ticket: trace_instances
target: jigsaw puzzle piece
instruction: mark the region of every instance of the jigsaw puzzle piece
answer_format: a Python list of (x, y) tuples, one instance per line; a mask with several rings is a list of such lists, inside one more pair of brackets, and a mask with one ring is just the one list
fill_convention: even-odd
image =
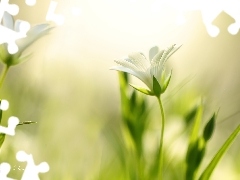
[(36, 4), (36, 0), (25, 0), (25, 3), (29, 6), (34, 6)]
[(14, 54), (18, 51), (18, 47), (16, 43), (16, 40), (23, 38), (25, 38), (27, 33), (30, 29), (30, 25), (28, 22), (24, 21), (17, 20), (14, 25), (14, 21), (11, 15), (7, 13), (5, 13), (3, 19), (3, 25), (0, 25), (0, 33), (1, 31), (0, 38), (0, 44), (5, 43), (7, 43), (7, 47), (8, 51), (10, 54)]
[(58, 2), (54, 1), (51, 0), (48, 11), (46, 16), (46, 20), (48, 21), (52, 21), (59, 25), (62, 25), (63, 24), (65, 19), (63, 15), (59, 14), (55, 14), (54, 12), (58, 4)]
[(240, 0), (232, 0), (228, 1), (226, 0), (224, 5), (223, 8), (225, 9), (222, 9), (236, 21), (230, 25), (229, 24), (228, 31), (229, 33), (233, 35), (235, 35), (239, 32), (240, 24)]
[(9, 118), (8, 121), (8, 126), (7, 128), (2, 126), (0, 126), (0, 133), (2, 133), (13, 136), (15, 135), (15, 129), (16, 127), (19, 123), (19, 119), (16, 117), (13, 116)]
[(220, 30), (218, 27), (212, 24), (213, 22), (216, 18), (223, 10), (223, 6), (222, 1), (213, 0), (211, 1), (205, 1), (205, 3), (202, 7), (201, 11), (203, 23), (205, 24), (207, 31), (208, 32), (210, 36), (215, 37), (219, 34)]
[(7, 176), (7, 175), (10, 171), (11, 167), (8, 163), (1, 163), (0, 166), (0, 179), (3, 180), (16, 180), (8, 177)]
[(16, 156), (17, 160), (21, 162), (27, 162), (27, 164), (25, 170), (21, 179), (22, 180), (40, 180), (38, 174), (41, 173), (45, 173), (49, 171), (49, 165), (45, 162), (40, 163), (39, 165), (35, 165), (33, 158), (31, 154), (28, 154), (23, 151), (19, 151)]
[(19, 9), (18, 5), (14, 4), (9, 4), (9, 0), (1, 0), (0, 5), (0, 21), (1, 21), (5, 12), (7, 12), (12, 15), (17, 15), (19, 11)]

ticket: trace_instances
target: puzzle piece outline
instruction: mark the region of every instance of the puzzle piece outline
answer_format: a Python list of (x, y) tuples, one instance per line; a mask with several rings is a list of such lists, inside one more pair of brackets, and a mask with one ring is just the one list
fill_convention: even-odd
[(172, 0), (157, 0), (153, 3), (152, 8), (153, 6), (156, 10), (156, 7), (160, 7), (165, 5), (169, 5), (175, 9), (178, 13), (179, 16), (178, 16), (177, 20), (181, 21), (182, 23), (186, 22), (186, 20), (184, 16), (184, 12), (193, 11), (199, 10), (201, 12), (201, 16), (204, 24), (207, 31), (210, 36), (215, 37), (219, 35), (220, 31), (220, 29), (216, 26), (212, 24), (214, 20), (218, 17), (221, 12), (225, 12), (226, 13), (235, 20), (235, 22), (229, 25), (227, 29), (230, 34), (235, 35), (239, 32), (240, 28), (240, 0), (207, 0), (184, 0), (178, 1)]
[(11, 165), (5, 162), (4, 162), (0, 164), (0, 179), (3, 180), (16, 180), (8, 177), (7, 176), (10, 171), (11, 167)]
[(39, 176), (37, 175), (40, 173), (44, 173), (48, 172), (50, 168), (47, 162), (41, 162), (40, 164), (36, 165), (35, 164), (32, 154), (27, 154), (26, 152), (22, 151), (18, 151), (16, 155), (16, 159), (21, 162), (27, 162), (27, 164), (23, 173), (21, 180), (40, 180)]
[[(7, 43), (7, 47), (8, 51), (10, 54), (14, 54), (17, 53), (19, 48), (18, 47), (16, 43), (16, 40), (20, 39), (25, 38), (27, 33), (30, 29), (30, 25), (27, 21), (22, 21), (21, 24), (25, 23), (25, 26), (29, 26), (28, 28), (21, 28), (19, 32), (13, 30), (6, 27), (1, 24), (0, 25), (0, 32), (1, 30), (0, 39), (0, 44)], [(4, 14), (7, 13), (8, 13), (13, 16), (18, 14), (19, 10), (19, 9), (18, 5), (14, 4), (9, 4), (9, 0), (2, 0), (0, 3), (0, 23), (2, 23), (2, 21), (4, 18)]]
[(15, 134), (15, 129), (16, 127), (19, 123), (20, 122), (18, 118), (14, 116), (11, 116), (8, 120), (8, 127), (0, 126), (0, 133), (6, 134), (12, 136), (16, 135)]
[[(28, 154), (24, 151), (18, 151), (16, 155), (16, 159), (20, 162), (27, 162), (27, 164), (22, 175), (21, 180), (40, 180), (39, 175), (39, 173), (44, 173), (48, 172), (50, 168), (47, 162), (41, 162), (40, 164), (36, 165), (33, 158), (32, 154)], [(11, 165), (5, 162), (4, 162), (0, 164), (0, 179), (3, 180), (17, 180), (7, 177), (7, 176), (10, 171), (11, 167)]]

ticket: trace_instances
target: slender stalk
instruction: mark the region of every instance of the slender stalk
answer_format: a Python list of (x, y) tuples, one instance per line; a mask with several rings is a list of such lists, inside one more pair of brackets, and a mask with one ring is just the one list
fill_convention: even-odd
[(161, 135), (160, 139), (159, 154), (159, 175), (160, 175), (159, 179), (162, 180), (163, 168), (163, 146), (164, 132), (165, 122), (165, 118), (164, 111), (161, 99), (161, 97), (157, 97), (160, 108), (162, 120)]
[(5, 65), (1, 74), (0, 79), (0, 88), (1, 88), (7, 73), (9, 69), (9, 66)]

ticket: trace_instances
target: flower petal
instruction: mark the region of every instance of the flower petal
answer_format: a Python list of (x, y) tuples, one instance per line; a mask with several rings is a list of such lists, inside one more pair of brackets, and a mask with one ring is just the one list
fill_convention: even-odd
[(160, 61), (161, 67), (162, 65), (164, 69), (164, 65), (166, 61), (170, 58), (170, 56), (174, 54), (181, 46), (175, 47), (177, 45), (175, 44), (165, 50), (163, 55)]
[(128, 84), (131, 86), (135, 89), (147, 95), (153, 96), (155, 94), (153, 92), (149, 90), (142, 87), (131, 84)]
[(154, 76), (155, 76), (155, 77), (159, 82), (160, 84), (160, 79), (162, 74), (163, 68), (164, 67), (160, 66), (160, 64), (155, 64), (151, 66), (150, 71), (151, 75)]
[(175, 48), (173, 49), (172, 50), (168, 55), (166, 59), (169, 59), (171, 55), (172, 55), (183, 45), (181, 45), (177, 47), (173, 47)]
[(139, 71), (135, 71), (129, 68), (125, 67), (118, 66), (114, 66), (109, 69), (111, 70), (115, 70), (125, 72), (130, 74), (136, 77), (146, 84), (149, 88), (151, 91), (152, 89), (151, 77), (147, 74), (147, 73)]
[(115, 60), (116, 63), (124, 67), (131, 69), (132, 71), (136, 71), (136, 72), (141, 70), (139, 68), (135, 66), (131, 60), (132, 59), (126, 58), (124, 59)]
[(14, 22), (13, 18), (9, 13), (5, 12), (4, 11), (3, 19), (3, 23), (2, 21), (3, 26), (4, 26), (12, 30), (14, 29)]
[(159, 63), (164, 52), (164, 50), (159, 51), (156, 55), (155, 55), (151, 61), (152, 66), (154, 64), (159, 64)]
[(15, 42), (18, 44), (19, 49), (19, 53), (21, 53), (29, 46), (36, 41), (36, 40), (45, 35), (51, 30), (54, 28), (52, 27), (48, 24), (41, 24), (37, 25), (33, 27), (28, 31), (27, 36), (26, 38), (20, 39)]
[(143, 71), (146, 71), (147, 69), (150, 65), (150, 64), (147, 60), (145, 56), (142, 53), (138, 52), (134, 52), (136, 53), (132, 53), (127, 56), (130, 58), (125, 60), (132, 62), (130, 63), (132, 63), (139, 69)]
[(163, 66), (164, 66), (164, 65), (168, 58), (167, 58), (169, 54), (169, 52), (170, 54), (173, 49), (174, 49), (175, 45), (175, 44), (171, 46), (164, 50), (164, 52), (160, 60), (160, 65)]
[(150, 63), (151, 61), (154, 57), (157, 53), (158, 55), (159, 49), (157, 46), (152, 47), (149, 51), (149, 57)]

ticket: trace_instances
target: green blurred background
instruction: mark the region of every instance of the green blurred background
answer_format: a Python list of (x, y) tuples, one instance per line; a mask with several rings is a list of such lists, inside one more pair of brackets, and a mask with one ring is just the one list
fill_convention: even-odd
[[(34, 44), (28, 51), (33, 53), (32, 59), (11, 69), (0, 92), (2, 99), (7, 99), (10, 104), (9, 110), (4, 113), (3, 120), (6, 125), (9, 116), (16, 116), (22, 121), (37, 121), (37, 124), (22, 126), (17, 128), (16, 136), (12, 137), (8, 136), (1, 150), (1, 161), (9, 162), (12, 166), (19, 165), (24, 168), (25, 164), (16, 161), (15, 155), (20, 149), (33, 154), (36, 164), (46, 160), (50, 166), (50, 172), (41, 175), (42, 179), (50, 180), (57, 179), (96, 179), (107, 161), (117, 155), (109, 147), (103, 131), (108, 131), (108, 128), (118, 131), (120, 122), (120, 103), (118, 79), (117, 72), (108, 69), (115, 64), (113, 60), (127, 55), (131, 52), (140, 51), (147, 55), (150, 48), (157, 45), (162, 49), (174, 43), (183, 45), (179, 51), (168, 61), (167, 69), (173, 69), (173, 75), (168, 92), (164, 97), (167, 120), (166, 141), (172, 137), (176, 131), (180, 131), (183, 123), (183, 117), (196, 103), (202, 97), (205, 101), (206, 106), (205, 110), (206, 120), (212, 112), (220, 108), (217, 123), (216, 132), (207, 150), (208, 156), (211, 158), (227, 137), (239, 123), (240, 91), (240, 33), (234, 35), (228, 34), (227, 27), (235, 20), (227, 14), (223, 12), (212, 22), (220, 28), (220, 34), (214, 38), (209, 36), (202, 21), (200, 11), (191, 11), (185, 12), (186, 24), (177, 25), (176, 20), (178, 15), (175, 10), (171, 8), (154, 11), (151, 6), (155, 1), (132, 0), (112, 1), (108, 0), (70, 1), (59, 0), (56, 12), (65, 15), (65, 23), (55, 28), (51, 33)], [(212, 179), (218, 179), (225, 176), (235, 180), (240, 178), (240, 141), (238, 137), (214, 172)], [(36, 5), (32, 7), (27, 6), (24, 0), (10, 0), (10, 3), (17, 3), (20, 7), (20, 11), (16, 18), (28, 21), (33, 24), (46, 22), (45, 18), (51, 0), (38, 0)], [(156, 102), (150, 96), (149, 103), (153, 114), (146, 140), (149, 144), (149, 149), (154, 143), (150, 136), (159, 133), (159, 129), (153, 128), (157, 122), (159, 113)], [(179, 157), (186, 148), (184, 144), (187, 139), (182, 138), (172, 148), (175, 159)], [(74, 16), (69, 10), (73, 7), (80, 7), (80, 16)], [(22, 170), (10, 172), (11, 177), (21, 177)], [(136, 79), (131, 78), (137, 85), (142, 83)], [(203, 162), (204, 166), (209, 160)]]

